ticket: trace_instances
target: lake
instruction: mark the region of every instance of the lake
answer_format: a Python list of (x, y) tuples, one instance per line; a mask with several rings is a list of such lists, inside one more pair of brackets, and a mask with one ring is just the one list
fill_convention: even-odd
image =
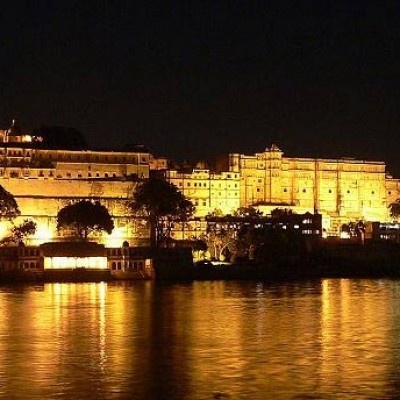
[(185, 283), (167, 283), (147, 281), (128, 282), (0, 286), (0, 399), (140, 399), (152, 400), (259, 399), (336, 399), (345, 400), (400, 399), (400, 280), (368, 280), (328, 279), (308, 282), (276, 283), (228, 281), (208, 281)]

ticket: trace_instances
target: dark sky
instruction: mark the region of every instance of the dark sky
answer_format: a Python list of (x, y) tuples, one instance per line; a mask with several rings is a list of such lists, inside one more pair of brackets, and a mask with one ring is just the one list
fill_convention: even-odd
[(156, 154), (193, 160), (231, 151), (250, 153), (262, 150), (275, 141), (288, 156), (351, 157), (384, 160), (392, 172), (400, 176), (399, 142), (400, 68), (400, 2), (396, 1), (245, 1), (143, 1), (62, 1), (10, 1), (0, 9), (0, 106), (0, 122), (3, 129), (14, 116), (25, 130), (30, 130), (44, 124), (75, 127), (82, 131), (92, 146), (120, 147), (127, 143), (144, 143)]

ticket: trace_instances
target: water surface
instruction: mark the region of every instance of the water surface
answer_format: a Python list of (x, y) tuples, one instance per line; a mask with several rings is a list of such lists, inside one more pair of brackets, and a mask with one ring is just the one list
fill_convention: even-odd
[(400, 399), (400, 281), (382, 280), (324, 280), (309, 282), (272, 284), (257, 282), (199, 282), (180, 284), (164, 284), (151, 282), (73, 284), (48, 284), (41, 286), (0, 286), (0, 399), (191, 399), (336, 399), (345, 400)]

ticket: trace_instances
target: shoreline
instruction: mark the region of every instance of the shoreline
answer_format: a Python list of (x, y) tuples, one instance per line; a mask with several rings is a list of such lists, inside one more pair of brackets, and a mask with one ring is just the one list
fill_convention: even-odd
[(177, 281), (218, 280), (266, 280), (270, 281), (341, 278), (368, 279), (400, 279), (400, 244), (387, 242), (369, 242), (365, 244), (346, 242), (333, 243), (319, 242), (313, 246), (301, 251), (284, 251), (271, 248), (259, 254), (255, 260), (241, 260), (233, 263), (215, 262), (200, 262), (194, 263), (188, 251), (167, 249), (154, 253), (152, 274), (132, 273), (132, 271), (96, 270), (83, 268), (68, 270), (43, 270), (32, 271), (18, 270), (0, 271), (0, 284), (7, 284), (15, 282), (32, 282), (36, 283), (59, 282), (87, 282), (136, 280)]

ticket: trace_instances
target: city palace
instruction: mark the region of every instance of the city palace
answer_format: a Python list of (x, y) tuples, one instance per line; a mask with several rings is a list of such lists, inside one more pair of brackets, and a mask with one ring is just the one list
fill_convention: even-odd
[[(339, 235), (341, 225), (354, 221), (375, 222), (389, 222), (390, 218), (388, 206), (400, 197), (400, 181), (387, 174), (385, 161), (358, 160), (347, 158), (334, 159), (287, 157), (275, 143), (259, 153), (249, 154), (230, 153), (219, 157), (212, 171), (202, 162), (193, 167), (179, 168), (166, 158), (153, 156), (143, 145), (125, 151), (109, 150), (77, 150), (49, 149), (42, 145), (42, 138), (23, 132), (13, 120), (11, 127), (0, 131), (0, 184), (15, 197), (21, 211), (20, 219), (31, 219), (37, 223), (36, 235), (29, 239), (29, 244), (36, 245), (50, 241), (59, 235), (56, 228), (57, 212), (65, 206), (81, 199), (98, 200), (107, 207), (114, 220), (115, 228), (112, 235), (97, 238), (99, 242), (109, 246), (120, 246), (124, 242), (138, 246), (149, 234), (142, 221), (136, 220), (130, 214), (127, 206), (138, 182), (155, 174), (161, 175), (176, 186), (195, 205), (195, 214), (189, 230), (172, 232), (175, 238), (201, 237), (203, 226), (201, 222), (208, 214), (232, 215), (240, 208), (253, 206), (266, 215), (276, 208), (289, 209), (296, 213), (317, 213), (322, 215), (322, 228), (327, 235)], [(6, 229), (3, 222), (0, 226), (0, 237)]]

